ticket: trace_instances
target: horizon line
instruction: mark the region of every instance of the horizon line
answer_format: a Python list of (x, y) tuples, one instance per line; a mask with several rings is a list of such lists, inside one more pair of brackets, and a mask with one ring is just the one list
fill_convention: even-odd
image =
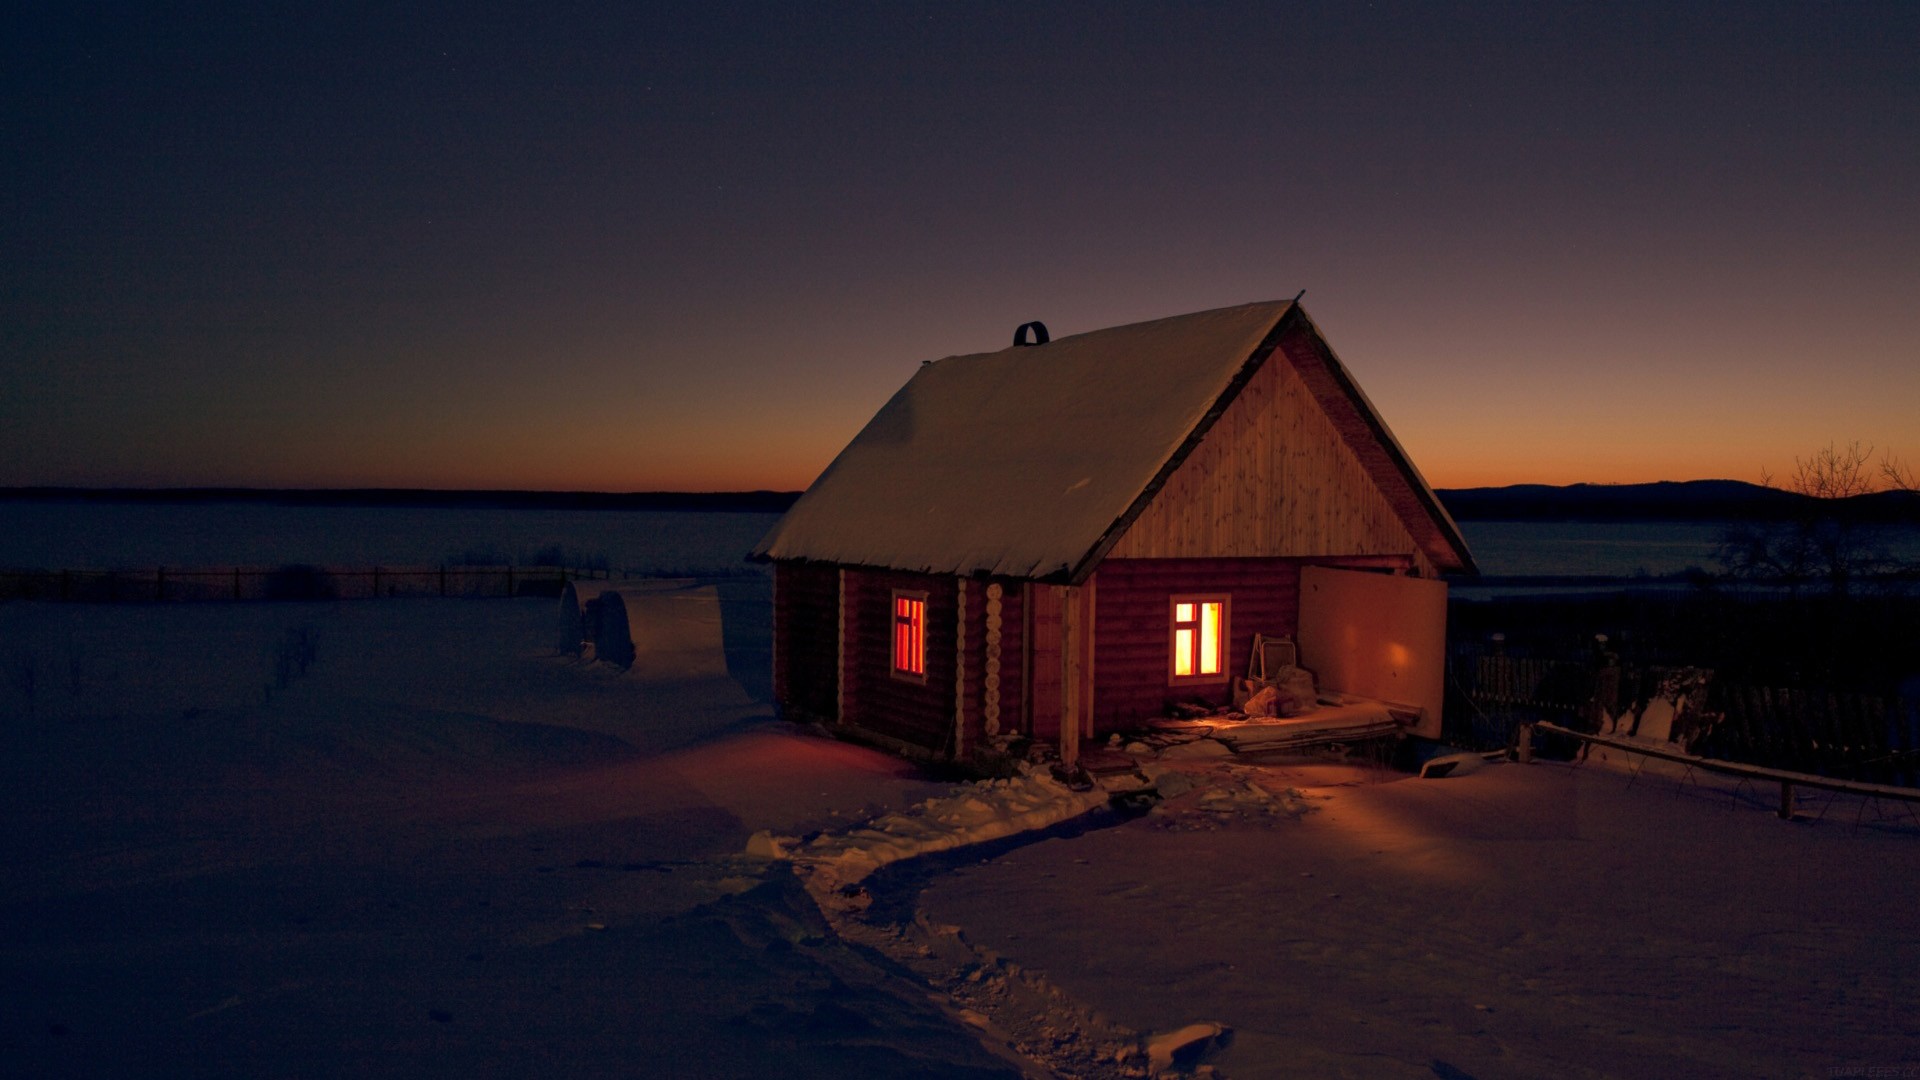
[[(798, 497), (807, 489), (757, 488), (723, 489), (655, 489), (461, 487), (351, 485), (337, 486), (273, 486), (237, 484), (122, 485), (48, 484), (0, 485), (0, 499), (51, 496), (107, 497), (118, 496), (196, 496), (219, 495), (250, 496), (323, 496), (327, 495), (452, 497), (459, 496), (515, 496), (605, 498), (735, 498)], [(1510, 483), (1434, 486), (1433, 491), (1487, 491), (1517, 488), (1640, 487), (1673, 484), (1728, 483), (1768, 490), (1784, 490), (1755, 482), (1724, 477), (1702, 477), (1645, 481), (1573, 481), (1562, 483), (1519, 481)]]

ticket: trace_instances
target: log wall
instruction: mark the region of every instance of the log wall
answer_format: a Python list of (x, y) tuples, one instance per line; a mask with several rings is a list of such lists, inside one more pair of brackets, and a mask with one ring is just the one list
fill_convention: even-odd
[(1290, 636), (1297, 628), (1299, 561), (1278, 559), (1108, 559), (1095, 574), (1098, 596), (1094, 622), (1095, 686), (1093, 713), (1096, 738), (1115, 730), (1134, 728), (1143, 718), (1164, 715), (1169, 701), (1202, 697), (1219, 705), (1231, 694), (1231, 683), (1171, 686), (1169, 681), (1170, 639), (1169, 604), (1175, 594), (1229, 594), (1226, 671), (1230, 677), (1245, 674), (1254, 633)]
[[(1016, 581), (996, 581), (1000, 587), (997, 648), (988, 642), (984, 670), (995, 680), (990, 698), (983, 685), (983, 735), (1021, 733), (1028, 730), (1029, 722), (1025, 709), (1025, 682), (1026, 614), (1024, 608), (1024, 583)], [(985, 702), (989, 699), (997, 706), (992, 716), (986, 715)]]
[(1358, 554), (1407, 556), (1424, 577), (1435, 571), (1400, 516), (1314, 395), (1284, 351), (1276, 350), (1112, 549), (1109, 558), (1302, 557)]
[[(1301, 568), (1306, 565), (1370, 568), (1394, 561), (1355, 557), (1344, 559), (1108, 559), (1095, 574), (1098, 602), (1095, 608), (1093, 722), (1095, 738), (1139, 727), (1142, 720), (1166, 714), (1170, 702), (1199, 699), (1222, 705), (1230, 700), (1233, 683), (1171, 685), (1169, 677), (1171, 634), (1169, 607), (1173, 595), (1226, 594), (1229, 598), (1226, 668), (1230, 680), (1245, 677), (1254, 635), (1289, 636), (1297, 635)], [(1312, 656), (1302, 656), (1304, 666), (1313, 667)]]
[[(858, 727), (944, 756), (954, 745), (958, 640), (957, 579), (952, 577), (848, 567), (843, 573), (845, 651), (840, 675), (844, 682), (841, 720)], [(925, 682), (896, 677), (892, 671), (892, 599), (894, 589), (926, 593)]]
[(1062, 701), (1062, 610), (1059, 587), (1027, 582), (1025, 591), (1027, 650), (1024, 660), (1026, 685), (1024, 697), (1028, 724), (1025, 732), (1038, 741), (1055, 742), (1059, 739)]
[(830, 565), (789, 561), (775, 563), (775, 626), (773, 660), (775, 701), (821, 719), (835, 719), (838, 711), (839, 687), (837, 676), (839, 619), (839, 568)]
[(994, 736), (1018, 734), (1026, 730), (1021, 678), (1025, 635), (1025, 614), (1021, 602), (1023, 583), (1002, 578), (972, 579), (966, 581), (965, 648), (960, 652), (964, 667), (956, 702), (964, 725), (960, 756), (967, 757), (986, 746)]

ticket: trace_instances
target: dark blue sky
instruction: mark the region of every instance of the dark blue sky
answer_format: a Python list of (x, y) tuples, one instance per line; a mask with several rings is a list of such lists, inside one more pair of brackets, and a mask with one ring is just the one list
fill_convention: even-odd
[(922, 359), (1004, 346), (1017, 323), (1040, 317), (1058, 334), (1297, 292), (1434, 483), (1753, 477), (1833, 438), (1920, 454), (1920, 4), (1383, 5), (542, 5), (87, 6), (12, 12), (0, 51), (0, 119), (12, 148), (0, 167), (0, 483), (400, 485), (631, 489), (803, 486)]

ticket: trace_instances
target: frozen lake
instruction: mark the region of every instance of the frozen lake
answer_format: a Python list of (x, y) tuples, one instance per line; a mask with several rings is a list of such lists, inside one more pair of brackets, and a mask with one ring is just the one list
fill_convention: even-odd
[(1483, 574), (1491, 576), (1549, 576), (1588, 575), (1618, 577), (1655, 576), (1684, 572), (1690, 567), (1715, 568), (1714, 554), (1727, 527), (1719, 524), (1655, 522), (1589, 523), (1468, 521), (1459, 524)]
[(646, 570), (691, 576), (745, 571), (744, 557), (778, 518), (777, 514), (744, 511), (562, 510), (497, 508), (289, 506), (253, 503), (142, 504), (138, 503), (0, 502), (0, 566), (41, 569), (145, 569), (155, 567), (318, 565), (345, 566), (536, 565)]
[[(778, 514), (746, 511), (566, 510), (498, 508), (288, 506), (252, 503), (150, 504), (0, 501), (0, 567), (48, 569), (149, 569), (153, 567), (319, 565), (560, 564), (690, 575), (735, 573), (747, 568), (744, 556), (778, 519)], [(1492, 576), (1601, 576), (1625, 578), (1676, 575), (1694, 567), (1712, 570), (1725, 526), (1711, 523), (1637, 522), (1597, 523), (1469, 521), (1461, 526), (1483, 573)], [(1920, 560), (1920, 529), (1888, 529), (1880, 533), (1893, 552)]]
[[(1722, 569), (1716, 554), (1730, 526), (1725, 523), (1697, 522), (1523, 522), (1467, 521), (1459, 524), (1483, 575), (1492, 578), (1521, 577), (1602, 577), (1619, 579), (1670, 578), (1697, 569), (1718, 573)], [(1920, 529), (1882, 526), (1866, 530), (1869, 541), (1892, 556), (1920, 562)], [(1466, 585), (1467, 595), (1486, 592), (1491, 587)]]

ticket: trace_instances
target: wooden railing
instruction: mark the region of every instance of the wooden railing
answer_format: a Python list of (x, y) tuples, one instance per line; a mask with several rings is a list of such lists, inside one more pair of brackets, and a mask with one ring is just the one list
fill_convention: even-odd
[[(1549, 722), (1532, 723), (1531, 728), (1594, 745), (1599, 745), (1648, 758), (1678, 763), (1700, 771), (1769, 783), (1778, 783), (1780, 787), (1778, 815), (1785, 820), (1795, 816), (1795, 788), (1806, 788), (1909, 803), (1920, 803), (1920, 788), (1872, 783), (1816, 775), (1700, 756), (1643, 742), (1577, 731)], [(1530, 745), (1530, 738), (1523, 732), (1522, 746)]]

